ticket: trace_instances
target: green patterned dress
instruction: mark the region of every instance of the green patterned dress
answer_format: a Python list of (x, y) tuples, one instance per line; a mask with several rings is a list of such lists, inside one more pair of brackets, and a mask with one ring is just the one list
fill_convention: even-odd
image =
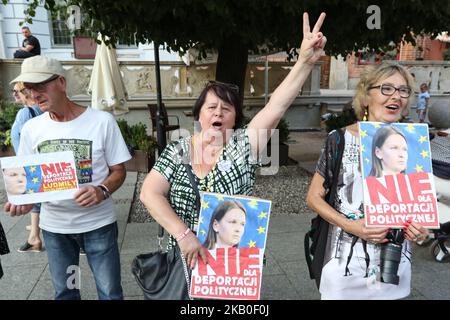
[[(203, 179), (199, 179), (192, 170), (200, 192), (204, 191), (220, 193), (232, 195), (252, 195), (256, 169), (259, 165), (257, 161), (252, 157), (247, 128), (236, 130), (223, 150), (216, 164), (210, 172)], [(158, 172), (163, 175), (170, 185), (169, 194), (169, 202), (176, 213), (181, 219), (190, 229), (195, 231), (198, 223), (198, 217), (199, 211), (196, 207), (196, 195), (192, 187), (183, 162), (183, 158), (191, 165), (190, 149), (192, 136), (179, 140), (168, 145), (158, 159), (153, 168)], [(172, 236), (168, 245), (168, 249), (174, 246), (176, 242)]]

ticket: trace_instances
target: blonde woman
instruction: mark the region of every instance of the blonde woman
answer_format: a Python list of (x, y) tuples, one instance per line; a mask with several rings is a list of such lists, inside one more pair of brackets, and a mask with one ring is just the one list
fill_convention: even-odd
[[(398, 269), (399, 284), (393, 284), (379, 281), (380, 269), (381, 247), (388, 242), (388, 228), (366, 228), (364, 222), (362, 178), (360, 169), (358, 124), (352, 124), (344, 129), (345, 144), (341, 167), (339, 168), (338, 187), (334, 203), (328, 204), (325, 200), (326, 193), (331, 187), (334, 166), (337, 161), (335, 156), (339, 137), (338, 132), (334, 131), (329, 134), (324, 150), (320, 158), (307, 195), (308, 206), (330, 223), (327, 245), (322, 269), (319, 289), (322, 299), (400, 299), (409, 295), (411, 288), (411, 241), (420, 241), (427, 237), (428, 231), (417, 222), (408, 222), (404, 225), (402, 237), (407, 240), (401, 244), (401, 258)], [(385, 64), (367, 68), (361, 75), (353, 102), (353, 107), (359, 121), (370, 121), (386, 123), (398, 122), (403, 114), (409, 112), (411, 96), (414, 82), (409, 72), (398, 64)]]
[[(23, 125), (29, 120), (36, 116), (37, 116), (43, 113), (39, 108), (34, 100), (24, 86), (23, 82), (16, 82), (12, 91), (16, 102), (23, 105), (23, 107), (17, 114), (11, 129), (11, 138), (15, 152), (18, 153), (20, 142), (20, 135)], [(40, 204), (38, 204), (33, 207), (31, 215), (31, 225), (26, 227), (30, 232), (28, 239), (18, 250), (18, 252), (40, 252), (42, 249), (42, 241), (40, 235), (39, 220)]]

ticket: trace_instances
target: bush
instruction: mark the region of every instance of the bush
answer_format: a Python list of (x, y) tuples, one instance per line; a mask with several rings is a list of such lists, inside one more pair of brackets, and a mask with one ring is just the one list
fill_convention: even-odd
[[(283, 118), (282, 117), (277, 127), (275, 128), (279, 130), (279, 144), (284, 143), (288, 141), (290, 137), (289, 126), (287, 121)], [(244, 116), (242, 123), (243, 123), (243, 126), (248, 124), (251, 120), (251, 118)]]
[(2, 100), (0, 103), (0, 147), (2, 151), (6, 150), (8, 146), (11, 146), (10, 130), (15, 120), (16, 115), (20, 108), (18, 104), (11, 102)]
[(336, 129), (341, 128), (354, 123), (357, 122), (357, 119), (353, 109), (346, 109), (339, 114), (329, 114), (329, 115), (324, 122), (325, 122), (327, 132), (331, 132), (331, 131)]
[(450, 61), (450, 49), (446, 49), (445, 51), (444, 49), (443, 55), (443, 59), (446, 61)]
[(287, 142), (289, 139), (290, 135), (288, 122), (283, 118), (282, 118), (279, 123), (276, 129), (280, 130), (279, 131), (279, 143), (281, 144)]
[(151, 136), (147, 136), (147, 125), (140, 123), (130, 126), (125, 119), (118, 119), (117, 122), (120, 129), (125, 142), (131, 151), (138, 150), (144, 151), (150, 155), (153, 155), (157, 147), (157, 143), (155, 139)]

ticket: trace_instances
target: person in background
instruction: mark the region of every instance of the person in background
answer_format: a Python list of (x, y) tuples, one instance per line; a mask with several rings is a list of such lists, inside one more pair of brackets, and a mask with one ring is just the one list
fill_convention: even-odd
[[(399, 299), (409, 296), (411, 289), (411, 241), (417, 242), (426, 238), (429, 232), (417, 222), (409, 221), (404, 225), (402, 237), (407, 241), (402, 242), (398, 274), (400, 281), (398, 285), (383, 282), (379, 280), (380, 271), (381, 247), (389, 241), (387, 237), (390, 228), (366, 228), (365, 223), (363, 205), (363, 181), (359, 153), (360, 148), (358, 124), (355, 123), (344, 128), (344, 150), (337, 185), (337, 192), (334, 203), (330, 205), (325, 201), (325, 197), (332, 185), (334, 166), (337, 161), (336, 157), (339, 134), (335, 129), (328, 135), (307, 195), (307, 205), (329, 223), (328, 238), (319, 289), (322, 299)], [(412, 89), (415, 83), (408, 71), (400, 65), (384, 63), (377, 66), (366, 67), (361, 74), (353, 102), (353, 107), (358, 120), (388, 123), (398, 122), (404, 112), (409, 109)]]
[(429, 107), (430, 95), (428, 91), (428, 86), (425, 82), (420, 85), (420, 92), (418, 96), (418, 100), (417, 109), (416, 111), (418, 115), (419, 122), (422, 123), (424, 122), (427, 112)]
[[(14, 84), (13, 93), (16, 102), (22, 104), (23, 106), (16, 115), (14, 122), (11, 129), (11, 139), (15, 153), (17, 154), (19, 149), (21, 130), (26, 122), (31, 119), (42, 114), (42, 112), (28, 91), (25, 87), (23, 82), (18, 82)], [(40, 204), (36, 204), (33, 208), (31, 214), (31, 224), (25, 228), (30, 231), (27, 241), (23, 245), (19, 247), (17, 251), (22, 253), (25, 252), (38, 252), (42, 251), (42, 241), (40, 235), (39, 220)]]
[[(10, 252), (9, 249), (5, 233), (1, 223), (0, 221), (0, 255), (4, 255), (9, 253)], [(3, 276), (3, 271), (1, 263), (1, 260), (0, 262), (0, 280)]]
[(31, 34), (29, 27), (25, 26), (21, 29), (24, 39), (22, 43), (22, 47), (15, 51), (14, 54), (14, 58), (27, 58), (42, 54), (41, 53), (41, 49), (39, 40)]

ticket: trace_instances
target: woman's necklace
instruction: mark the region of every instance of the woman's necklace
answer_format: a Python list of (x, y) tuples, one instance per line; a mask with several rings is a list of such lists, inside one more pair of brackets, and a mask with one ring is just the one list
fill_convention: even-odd
[[(198, 170), (200, 174), (201, 180), (206, 179), (208, 175), (208, 174), (204, 175), (203, 168), (203, 155), (204, 151), (202, 147), (202, 143), (197, 144), (195, 140), (196, 140), (196, 138), (193, 134), (192, 139), (192, 146), (194, 154), (193, 161), (193, 166), (198, 164)], [(214, 169), (218, 161), (219, 156), (217, 156), (222, 148), (218, 149), (220, 150), (213, 150), (211, 153), (212, 157), (214, 157), (214, 163), (212, 167), (210, 168), (212, 177), (210, 178), (212, 179), (207, 179), (206, 192), (208, 192), (212, 191), (212, 186), (214, 182)], [(200, 151), (200, 155), (198, 154)]]

